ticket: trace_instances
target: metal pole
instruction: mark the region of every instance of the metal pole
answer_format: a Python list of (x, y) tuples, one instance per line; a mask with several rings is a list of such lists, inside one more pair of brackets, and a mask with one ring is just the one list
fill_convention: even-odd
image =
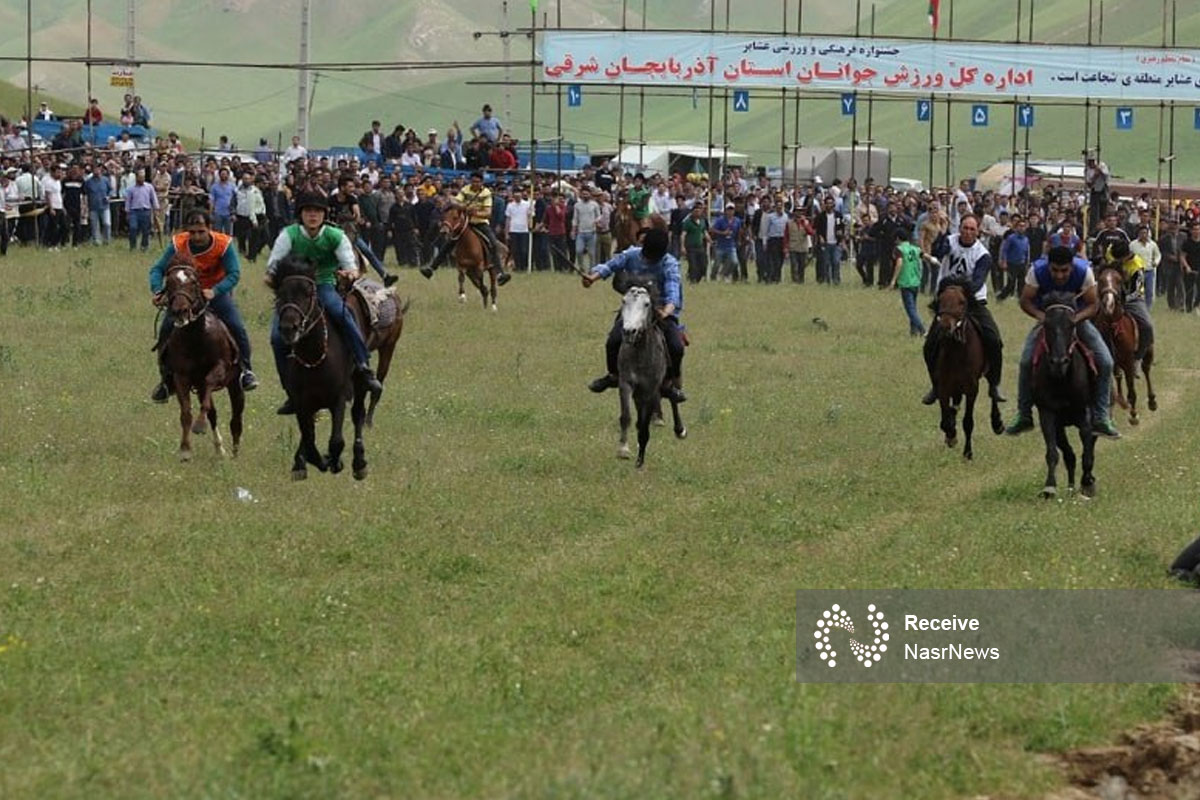
[[(1162, 184), (1164, 159), (1163, 154), (1164, 143), (1166, 106), (1165, 102), (1160, 100), (1158, 120), (1158, 150), (1155, 205), (1155, 226), (1154, 237), (1157, 241), (1160, 234), (1160, 227), (1159, 223), (1161, 212)], [(1167, 42), (1167, 0), (1163, 0), (1161, 12), (1162, 25), (1161, 38), (1161, 46), (1165, 49)]]
[[(644, 164), (644, 158), (645, 136), (644, 130), (645, 108), (645, 92), (644, 87), (639, 86), (639, 117), (638, 122), (639, 138), (639, 149), (638, 166), (640, 170)], [(647, 0), (642, 0), (642, 30), (644, 31), (646, 27), (646, 8)]]
[(127, 58), (132, 62), (135, 57), (135, 43), (136, 35), (135, 12), (136, 0), (127, 0), (127, 21), (126, 25), (127, 41)]
[[(721, 172), (728, 168), (727, 167), (729, 148), (729, 92), (727, 87), (724, 91), (724, 97), (723, 101), (724, 111)], [(730, 0), (725, 0), (725, 32), (728, 33), (730, 29)]]
[[(563, 142), (562, 135), (562, 84), (560, 83), (556, 89), (556, 103), (557, 107), (556, 132), (557, 139), (556, 144), (556, 182), (561, 186), (562, 174), (562, 146)], [(556, 5), (556, 26), (561, 29), (561, 14), (562, 0), (557, 0)], [(548, 28), (548, 19), (545, 27)]]
[(32, 157), (33, 114), (32, 105), (33, 101), (32, 82), (32, 0), (27, 0), (27, 18), (26, 33), (27, 55), (26, 60), (27, 74), (26, 133), (28, 156)]
[(306, 149), (309, 145), (309, 91), (310, 71), (307, 67), (309, 60), (309, 50), (311, 23), (311, 0), (301, 0), (300, 43), (299, 61), (301, 66), (298, 72), (297, 131), (296, 135), (300, 137), (301, 143)]
[[(795, 94), (793, 128), (794, 136), (792, 160), (793, 168), (793, 183), (798, 185), (798, 151), (800, 147), (800, 138), (799, 134), (801, 93), (798, 88)], [(802, 34), (803, 12), (803, 0), (798, 0), (797, 7), (797, 35), (799, 38)]]
[[(712, 197), (715, 192), (715, 186), (713, 174), (713, 142), (714, 120), (714, 94), (713, 85), (710, 80), (708, 91), (708, 144), (707, 159), (705, 167), (709, 180), (708, 213), (710, 220), (713, 214)], [(716, 5), (715, 0), (710, 0), (710, 36), (715, 33)]]
[[(617, 157), (618, 165), (622, 164), (622, 158), (624, 147), (624, 128), (625, 106), (625, 86), (623, 81), (619, 88), (618, 136), (618, 153)], [(627, 10), (628, 0), (622, 0), (621, 17), (621, 32), (627, 31)], [(614, 196), (614, 203), (616, 199)]]
[(511, 63), (511, 34), (509, 26), (508, 0), (502, 0), (502, 20), (501, 37), (503, 58), (505, 62), (504, 79), (505, 83), (504, 92), (504, 106), (503, 113), (505, 121), (511, 121), (511, 91), (512, 79), (510, 61)]
[[(780, 189), (783, 190), (786, 159), (787, 95), (787, 89), (781, 89), (780, 148)], [(788, 0), (784, 0), (783, 5), (782, 28), (782, 34), (786, 39), (787, 33)]]
[[(92, 15), (92, 0), (87, 0), (87, 41), (86, 45), (87, 57), (86, 73), (87, 95), (85, 108), (90, 109), (90, 102), (92, 98), (92, 66), (91, 62), (92, 52), (92, 24), (93, 20)], [(90, 134), (91, 126), (89, 121), (89, 132)]]
[[(856, 180), (857, 154), (857, 90), (854, 93), (854, 112), (852, 116), (852, 123), (851, 172), (850, 179)], [(861, 31), (861, 0), (856, 0), (856, 13), (855, 36), (856, 38), (860, 37)], [(839, 97), (839, 103), (843, 101)]]
[[(1175, 159), (1175, 102), (1173, 99), (1170, 103), (1169, 122), (1169, 154), (1170, 160), (1168, 164), (1168, 201), (1173, 212), (1174, 204), (1174, 180), (1173, 175)], [(1177, 22), (1177, 0), (1172, 0), (1171, 7), (1172, 20), (1171, 25), (1171, 43), (1172, 47), (1176, 46)]]
[[(1030, 142), (1030, 135), (1031, 131), (1030, 127), (1026, 127), (1024, 134), (1024, 157), (1023, 174), (1027, 183), (1029, 172)], [(1027, 41), (1033, 43), (1034, 27), (1035, 0), (1030, 0), (1030, 4), (1029, 19)], [(1026, 102), (1032, 105), (1032, 97), (1026, 96)]]
[[(537, 190), (536, 175), (537, 148), (536, 127), (536, 33), (537, 27), (536, 8), (531, 6), (531, 25), (530, 42), (531, 46), (530, 69), (530, 119), (529, 198), (531, 213), (535, 205), (535, 194)], [(535, 232), (530, 224), (529, 241), (527, 251), (527, 260), (526, 269), (527, 273), (532, 272), (533, 264), (533, 254), (535, 247)]]
[[(1096, 102), (1096, 141), (1095, 156), (1098, 168), (1101, 161), (1102, 115), (1103, 101), (1098, 99)], [(1099, 5), (1099, 29), (1097, 43), (1103, 45), (1104, 14), (1104, 0), (1100, 0)], [(1096, 223), (1097, 225), (1101, 222), (1097, 219)], [(1105, 209), (1107, 206), (1107, 198), (1105, 204)], [(1100, 214), (1104, 213), (1103, 207)]]
[[(1016, 211), (1018, 194), (1016, 176), (1018, 128), (1018, 98), (1014, 96), (1013, 101), (1012, 128), (1012, 150), (1010, 176), (1010, 198), (1011, 202), (1010, 217)], [(1022, 8), (1022, 0), (1018, 0), (1017, 9), (1015, 43), (1020, 44)]]
[[(948, 188), (953, 185), (952, 164), (953, 145), (951, 139), (952, 108), (953, 100), (951, 94), (946, 95), (946, 122), (945, 159), (945, 181)], [(954, 19), (954, 9), (953, 0), (948, 0), (948, 24), (947, 41), (953, 41)]]

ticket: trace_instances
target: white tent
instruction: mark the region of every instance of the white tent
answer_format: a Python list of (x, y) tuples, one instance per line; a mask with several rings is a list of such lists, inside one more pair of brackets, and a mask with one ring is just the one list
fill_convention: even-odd
[(745, 166), (749, 160), (749, 155), (714, 147), (710, 150), (709, 145), (683, 144), (647, 144), (626, 146), (618, 155), (616, 160), (629, 172), (641, 171), (647, 174), (687, 173), (700, 172), (712, 175), (719, 173), (722, 166), (722, 159), (727, 157), (729, 163), (736, 166)]

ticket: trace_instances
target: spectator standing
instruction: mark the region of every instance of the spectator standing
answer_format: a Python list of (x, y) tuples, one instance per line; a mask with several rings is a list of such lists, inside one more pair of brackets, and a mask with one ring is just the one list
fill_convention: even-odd
[(712, 241), (709, 231), (709, 225), (703, 203), (697, 202), (692, 207), (688, 215), (681, 224), (682, 240), (688, 263), (688, 280), (694, 283), (704, 280), (708, 270), (708, 249)]
[(144, 172), (140, 170), (135, 173), (134, 183), (125, 193), (125, 205), (128, 224), (128, 233), (131, 252), (135, 249), (140, 234), (140, 248), (143, 252), (148, 249), (152, 223), (152, 214), (160, 206), (156, 192), (151, 184), (146, 183)]
[(500, 120), (493, 116), (492, 107), (486, 103), (482, 108), (482, 115), (471, 127), (469, 131), (473, 136), (483, 136), (492, 144), (499, 143), (503, 130)]
[(1184, 305), (1183, 298), (1182, 271), (1180, 259), (1183, 238), (1178, 229), (1178, 222), (1169, 216), (1165, 221), (1165, 226), (1157, 243), (1159, 247), (1162, 259), (1160, 265), (1159, 286), (1163, 291), (1170, 309), (1176, 311), (1182, 311)]
[(571, 271), (571, 266), (569, 260), (569, 248), (567, 222), (567, 207), (565, 194), (555, 193), (546, 212), (545, 221), (554, 270), (561, 272)]
[[(781, 198), (767, 210), (765, 215), (766, 245), (765, 249), (766, 261), (766, 270), (765, 281), (769, 283), (779, 283), (781, 279), (782, 267), (786, 257), (785, 250), (785, 241), (787, 230), (788, 218), (783, 208), (783, 203)], [(763, 272), (760, 265), (760, 280), (764, 279)]]
[(307, 158), (307, 149), (301, 144), (301, 140), (299, 136), (293, 136), (289, 147), (283, 152), (283, 159), (284, 163), (290, 165), (292, 162)]
[[(62, 182), (62, 197), (67, 222), (71, 232), (71, 244), (73, 248), (81, 245), (84, 240), (83, 225), (84, 202), (83, 197), (83, 176), (82, 169), (77, 165), (71, 165), (67, 170)], [(64, 230), (63, 245), (66, 240)]]
[(575, 241), (576, 264), (582, 268), (584, 254), (588, 255), (588, 270), (600, 263), (597, 258), (596, 226), (600, 213), (600, 205), (593, 199), (589, 189), (583, 186), (579, 193), (579, 199), (574, 205), (572, 228), (572, 236)]
[(1137, 230), (1137, 237), (1130, 245), (1130, 250), (1142, 259), (1144, 266), (1144, 292), (1147, 309), (1152, 307), (1156, 289), (1156, 281), (1158, 268), (1162, 260), (1162, 254), (1158, 245), (1150, 237), (1150, 229), (1148, 225), (1142, 225)]
[(532, 216), (532, 207), (522, 188), (518, 187), (513, 191), (513, 200), (505, 207), (505, 230), (515, 270), (529, 270), (530, 225)]
[(709, 279), (715, 281), (719, 277), (729, 282), (736, 281), (739, 276), (739, 266), (738, 249), (743, 226), (742, 220), (736, 216), (736, 206), (731, 202), (726, 204), (723, 215), (713, 222), (710, 235), (715, 242), (713, 263)]
[(614, 209), (610, 202), (610, 196), (607, 191), (600, 189), (598, 201), (599, 208), (596, 225), (597, 257), (601, 263), (605, 263), (612, 257), (612, 243), (611, 222)]
[(817, 256), (817, 274), (818, 282), (833, 285), (840, 285), (841, 246), (845, 240), (845, 226), (843, 218), (835, 212), (833, 198), (827, 196), (823, 202), (823, 209), (817, 216), (813, 226), (816, 232)]
[(233, 233), (233, 226), (232, 217), (237, 185), (232, 181), (229, 168), (223, 167), (218, 171), (218, 180), (213, 183), (209, 191), (213, 218), (213, 227), (217, 232), (229, 235)]
[(909, 321), (910, 336), (924, 336), (926, 332), (917, 309), (917, 295), (923, 279), (921, 262), (923, 261), (922, 251), (905, 238), (897, 244), (894, 251), (894, 269), (890, 284), (892, 288), (899, 287), (903, 306)]
[(255, 260), (253, 254), (257, 238), (256, 234), (266, 219), (266, 210), (265, 201), (260, 190), (254, 183), (254, 173), (247, 169), (241, 176), (241, 181), (236, 190), (234, 204), (235, 217), (234, 222), (234, 232), (241, 255), (251, 261)]
[(805, 275), (810, 245), (814, 231), (805, 213), (798, 205), (792, 213), (792, 219), (788, 222), (785, 232), (785, 247), (790, 265), (791, 279), (794, 284), (805, 284)]
[(59, 246), (65, 243), (68, 225), (63, 203), (62, 174), (62, 168), (54, 164), (47, 175), (43, 176), (41, 180), (41, 185), (46, 211), (46, 220), (43, 232), (43, 245), (51, 250), (57, 250)]
[(1032, 261), (1030, 244), (1026, 232), (1026, 222), (1021, 216), (1017, 215), (1013, 217), (1011, 230), (1001, 243), (999, 250), (999, 271), (1004, 274), (1004, 284), (997, 296), (997, 300), (1003, 300), (1014, 295), (1020, 296), (1024, 287), (1025, 276)]
[(90, 126), (99, 125), (103, 120), (103, 114), (101, 110), (97, 99), (93, 98), (89, 100), (89, 104), (83, 115), (83, 124)]
[(92, 174), (83, 182), (88, 211), (88, 220), (92, 245), (110, 244), (112, 236), (110, 201), (112, 194), (112, 186), (105, 167), (101, 164), (93, 169)]
[(1183, 296), (1185, 313), (1191, 313), (1197, 306), (1196, 287), (1196, 276), (1200, 269), (1200, 221), (1191, 221), (1189, 225), (1189, 235), (1180, 245), (1180, 261), (1182, 272)]

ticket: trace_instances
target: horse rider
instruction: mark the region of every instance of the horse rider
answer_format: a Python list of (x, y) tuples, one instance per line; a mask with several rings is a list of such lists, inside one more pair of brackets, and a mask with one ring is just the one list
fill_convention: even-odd
[[(483, 172), (477, 171), (472, 173), (470, 183), (460, 191), (456, 198), (456, 202), (462, 205), (470, 216), (470, 227), (483, 236), (490, 246), (491, 271), (495, 273), (498, 286), (504, 286), (512, 276), (502, 269), (499, 244), (490, 225), (493, 204), (491, 190), (483, 184)], [(447, 240), (443, 243), (432, 262), (420, 268), (421, 274), (430, 279), (434, 272), (454, 250), (455, 242)]]
[(1123, 277), (1124, 299), (1124, 312), (1135, 320), (1138, 330), (1138, 346), (1135, 356), (1135, 361), (1140, 362), (1154, 341), (1154, 328), (1144, 296), (1146, 266), (1141, 257), (1133, 253), (1127, 240), (1118, 240), (1105, 251), (1103, 267), (1111, 267), (1120, 271)]
[[(976, 326), (980, 334), (985, 356), (988, 362), (987, 379), (989, 386), (989, 397), (997, 402), (1007, 402), (1000, 388), (1003, 345), (1000, 332), (987, 306), (987, 277), (993, 265), (989, 250), (979, 239), (979, 220), (973, 213), (967, 213), (961, 217), (958, 233), (948, 237), (948, 252), (942, 256), (937, 282), (938, 296), (946, 280), (965, 282), (974, 297), (968, 302), (967, 316)], [(941, 326), (931, 325), (923, 347), (924, 356), (932, 387), (922, 399), (922, 404), (931, 405), (937, 401), (936, 386), (934, 375), (940, 339)]]
[(1050, 249), (1047, 256), (1036, 261), (1028, 271), (1019, 301), (1022, 310), (1038, 322), (1026, 337), (1019, 368), (1017, 414), (1004, 431), (1009, 435), (1017, 435), (1035, 428), (1032, 417), (1033, 399), (1032, 381), (1034, 354), (1045, 316), (1045, 300), (1050, 293), (1067, 292), (1075, 295), (1075, 331), (1080, 341), (1092, 352), (1098, 374), (1093, 397), (1093, 432), (1111, 438), (1121, 438), (1110, 416), (1111, 387), (1114, 362), (1112, 355), (1100, 334), (1091, 321), (1099, 309), (1097, 285), (1090, 263), (1084, 258), (1076, 256), (1070, 247), (1060, 245)]
[(177, 256), (190, 260), (197, 274), (203, 297), (209, 310), (226, 325), (238, 347), (242, 372), (240, 378), (241, 387), (248, 392), (258, 387), (259, 382), (251, 368), (251, 348), (248, 335), (232, 294), (240, 278), (240, 265), (237, 250), (232, 236), (212, 231), (208, 212), (197, 210), (190, 213), (185, 221), (185, 231), (174, 235), (163, 254), (149, 271), (149, 283), (154, 305), (166, 309), (158, 334), (157, 348), (160, 376), (160, 382), (152, 392), (151, 399), (157, 403), (165, 403), (173, 393), (173, 380), (165, 356), (165, 345), (174, 325), (174, 319), (167, 305), (168, 298), (163, 294), (165, 270)]
[(650, 204), (651, 192), (645, 185), (645, 176), (640, 172), (635, 174), (632, 187), (628, 190), (627, 195), (633, 217), (638, 224), (639, 230), (649, 228), (650, 220)]
[[(270, 288), (275, 289), (275, 271), (281, 260), (293, 253), (306, 258), (315, 266), (317, 296), (326, 313), (347, 339), (352, 352), (357, 372), (364, 380), (368, 389), (374, 394), (382, 393), (383, 387), (370, 369), (368, 348), (352, 312), (336, 290), (338, 273), (349, 273), (353, 278), (358, 276), (358, 266), (351, 242), (342, 229), (325, 223), (328, 206), (326, 198), (316, 193), (306, 193), (297, 198), (296, 207), (300, 222), (289, 225), (279, 234), (270, 253), (265, 281)], [(280, 334), (277, 313), (272, 321), (270, 338), (278, 373), (282, 381), (289, 352)], [(281, 416), (296, 413), (291, 397), (277, 411)]]
[[(677, 403), (686, 402), (686, 395), (674, 385), (674, 379), (679, 378), (684, 349), (679, 318), (683, 308), (679, 261), (668, 253), (670, 235), (664, 230), (652, 228), (645, 233), (641, 246), (631, 247), (604, 263), (598, 264), (587, 275), (581, 276), (584, 289), (617, 272), (626, 272), (633, 281), (643, 278), (652, 279), (658, 288), (663, 305), (657, 310), (660, 328), (664, 335), (670, 359), (662, 396)], [(618, 357), (623, 333), (620, 314), (617, 314), (606, 341), (606, 373), (589, 384), (589, 390), (598, 393), (618, 386)]]

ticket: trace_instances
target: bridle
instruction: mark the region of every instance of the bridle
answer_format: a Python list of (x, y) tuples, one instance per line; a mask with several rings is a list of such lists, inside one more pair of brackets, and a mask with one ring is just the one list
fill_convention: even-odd
[(192, 266), (185, 264), (177, 264), (167, 268), (167, 283), (170, 284), (172, 273), (182, 272), (188, 280), (177, 283), (173, 289), (169, 289), (167, 293), (167, 308), (170, 312), (173, 299), (177, 296), (182, 295), (188, 299), (190, 316), (185, 322), (175, 317), (175, 328), (187, 327), (203, 318), (204, 314), (208, 307), (208, 301), (204, 296), (197, 270)]
[[(308, 309), (304, 309), (295, 303), (289, 302), (277, 305), (277, 313), (281, 316), (284, 311), (290, 308), (299, 313), (301, 317), (300, 331), (295, 343), (289, 346), (289, 357), (294, 359), (301, 367), (314, 368), (324, 361), (328, 352), (328, 327), (318, 301), (315, 280), (305, 275), (290, 275), (280, 281), (281, 286), (289, 281), (303, 282), (310, 289)], [(320, 356), (311, 362), (307, 362), (295, 352), (295, 346), (307, 337), (318, 324), (322, 326), (323, 335)]]
[(462, 219), (459, 223), (454, 224), (444, 221), (441, 226), (443, 232), (450, 241), (457, 241), (466, 231), (470, 224), (470, 215), (465, 209), (457, 208), (453, 210), (460, 215)]
[[(1075, 315), (1076, 309), (1072, 306), (1061, 303), (1056, 303), (1048, 306), (1043, 309), (1043, 313), (1045, 314), (1053, 310), (1062, 310), (1071, 315)], [(1078, 336), (1074, 329), (1074, 324), (1072, 324), (1072, 332), (1070, 342), (1067, 351), (1067, 357), (1068, 361), (1072, 357), (1076, 350), (1079, 342)], [(1043, 337), (1045, 334), (1045, 326), (1043, 322)]]
[(962, 314), (953, 314), (947, 311), (943, 311), (940, 302), (940, 295), (937, 315), (939, 319), (946, 317), (954, 321), (954, 325), (950, 329), (950, 335), (953, 340), (959, 342), (965, 342), (966, 338), (966, 330), (965, 326), (966, 318), (966, 304), (969, 300), (964, 291), (964, 309)]

